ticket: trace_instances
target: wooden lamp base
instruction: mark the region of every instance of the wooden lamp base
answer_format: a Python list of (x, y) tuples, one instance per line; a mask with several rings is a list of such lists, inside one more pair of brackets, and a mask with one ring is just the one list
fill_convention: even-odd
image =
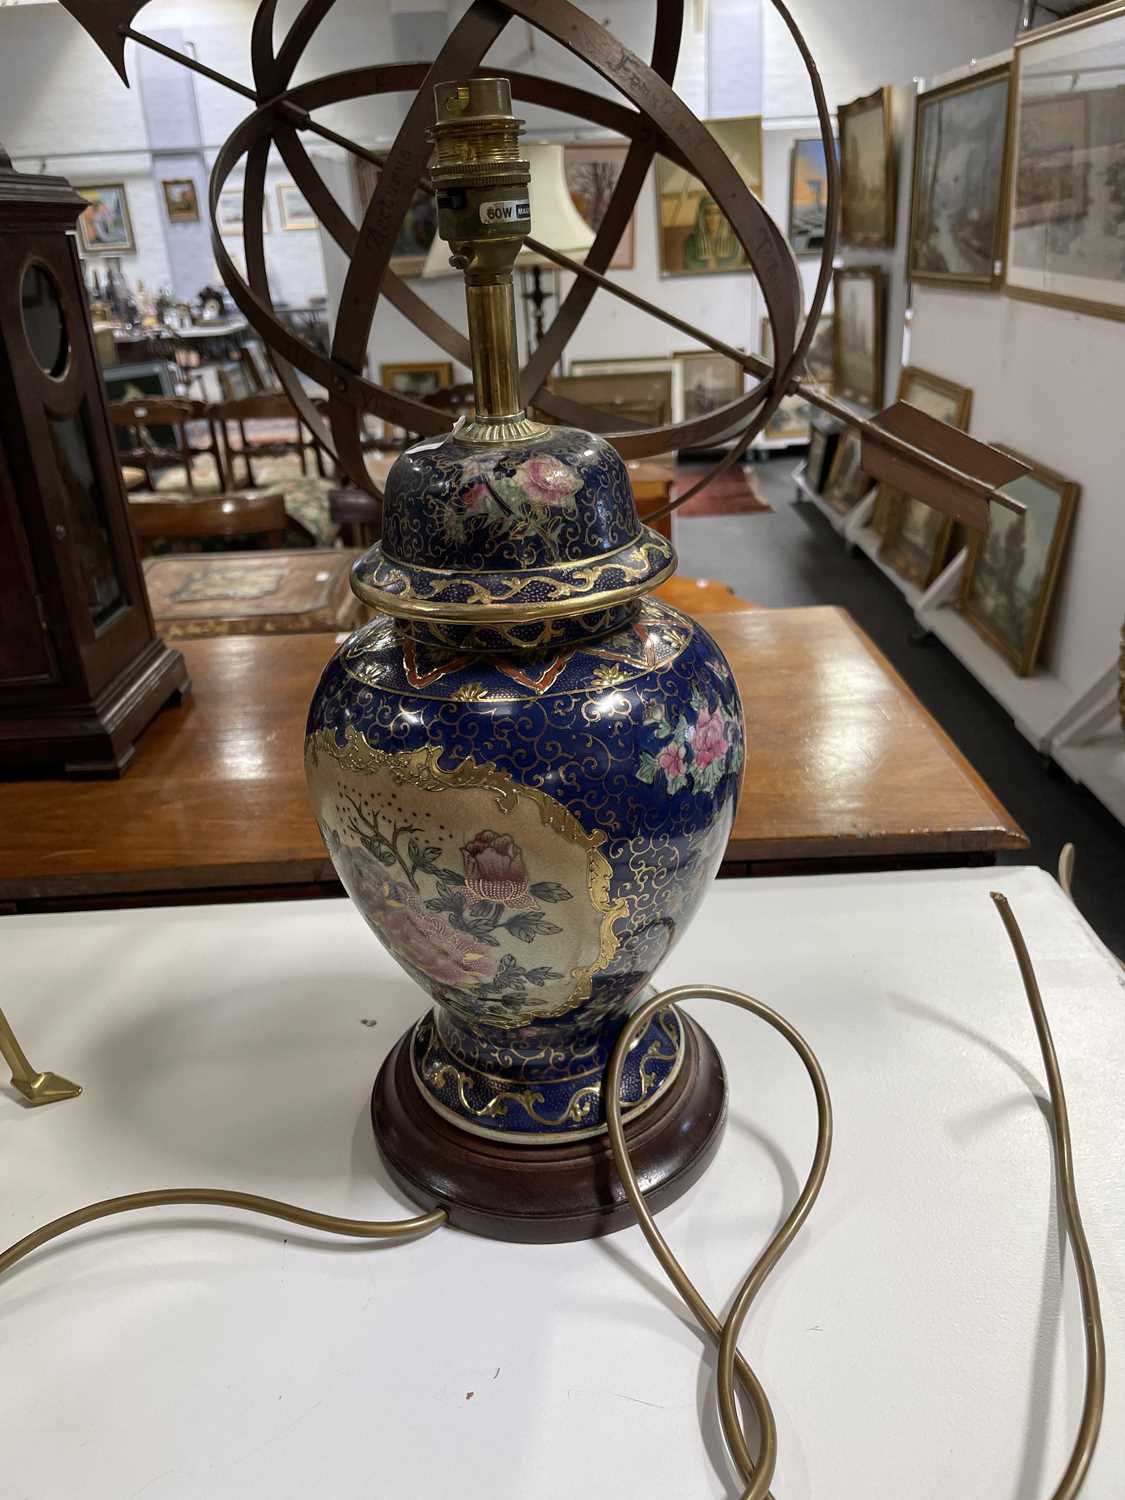
[[(444, 1206), (452, 1225), (492, 1238), (529, 1243), (563, 1242), (605, 1235), (636, 1221), (616, 1171), (607, 1135), (550, 1146), (505, 1145), (465, 1131), (438, 1114), (422, 1095), (411, 1068), (409, 1031), (387, 1056), (375, 1082), (371, 1107), (377, 1147), (393, 1179), (421, 1207)], [(725, 1120), (726, 1086), (721, 1061), (708, 1035), (681, 1012), (686, 1050), (678, 1075), (662, 1097), (625, 1130), (633, 1164), (649, 1204), (656, 1210), (674, 1201), (702, 1175), (717, 1149)]]

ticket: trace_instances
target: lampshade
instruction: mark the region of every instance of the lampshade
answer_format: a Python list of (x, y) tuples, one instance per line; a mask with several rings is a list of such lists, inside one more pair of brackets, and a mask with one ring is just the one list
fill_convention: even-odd
[[(575, 259), (582, 260), (594, 242), (595, 234), (579, 213), (573, 202), (566, 182), (563, 145), (555, 142), (521, 142), (521, 150), (531, 166), (530, 194), (532, 233), (536, 239)], [(449, 247), (436, 235), (421, 272), (424, 279), (457, 274), (449, 265)], [(524, 247), (519, 253), (517, 266), (552, 265), (546, 258)]]

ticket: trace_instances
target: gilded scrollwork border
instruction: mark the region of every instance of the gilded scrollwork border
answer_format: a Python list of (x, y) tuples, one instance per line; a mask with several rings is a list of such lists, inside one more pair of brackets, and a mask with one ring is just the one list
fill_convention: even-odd
[[(468, 1092), (474, 1081), (470, 1070), (434, 1054), (437, 1038), (430, 1013), (418, 1021), (409, 1038), (411, 1069), (422, 1096), (435, 1112), (468, 1132), (492, 1140), (533, 1147), (595, 1137), (606, 1133), (605, 1123), (586, 1128), (566, 1129), (568, 1121), (579, 1123), (595, 1112), (601, 1096), (602, 1081), (579, 1088), (571, 1095), (564, 1110), (556, 1115), (544, 1115), (539, 1108), (546, 1098), (542, 1090), (534, 1086), (512, 1087), (509, 1081), (481, 1074), (494, 1087), (483, 1104), (473, 1105)], [(641, 1097), (634, 1103), (622, 1108), (625, 1120), (633, 1120), (653, 1106), (677, 1077), (684, 1058), (685, 1042), (682, 1033), (678, 1046), (674, 1041), (672, 1054), (663, 1054), (660, 1039), (653, 1040), (641, 1061), (638, 1076)], [(474, 1123), (472, 1119), (504, 1118), (513, 1105), (519, 1108), (542, 1129), (529, 1132), (497, 1129)], [(448, 1108), (432, 1092), (453, 1082), (463, 1114)], [(649, 1069), (656, 1060), (673, 1062), (665, 1078), (657, 1080)], [(425, 1049), (420, 1064), (418, 1054), (420, 1044)], [(662, 1030), (672, 1040), (662, 1017)]]

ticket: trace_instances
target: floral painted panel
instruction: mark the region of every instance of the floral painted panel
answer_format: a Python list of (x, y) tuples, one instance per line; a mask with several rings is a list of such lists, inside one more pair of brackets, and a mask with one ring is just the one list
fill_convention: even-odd
[(314, 789), (317, 819), (350, 895), (396, 959), (432, 993), (463, 1018), (515, 1027), (533, 1017), (560, 1013), (588, 994), (592, 975), (614, 952), (613, 920), (624, 908), (608, 903), (609, 867), (597, 851), (602, 836), (592, 838), (548, 800), (519, 789), (493, 769), (466, 766), (452, 773), (441, 771), (426, 752), (371, 756), (358, 746), (352, 765), (336, 763), (331, 778), (318, 777)]
[(657, 750), (642, 750), (637, 771), (638, 778), (647, 784), (662, 785), (670, 795), (687, 788), (694, 794), (714, 792), (725, 774), (741, 770), (743, 752), (741, 731), (737, 720), (725, 712), (721, 702), (711, 705), (697, 687), (693, 687), (690, 700), (691, 717), (681, 712), (670, 723), (665, 703), (650, 703), (646, 710), (646, 722), (655, 740), (662, 743)]

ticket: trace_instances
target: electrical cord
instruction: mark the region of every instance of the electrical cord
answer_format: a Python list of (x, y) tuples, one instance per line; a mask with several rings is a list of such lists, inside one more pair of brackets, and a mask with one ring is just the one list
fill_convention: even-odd
[[(725, 1439), (745, 1485), (739, 1500), (768, 1500), (777, 1454), (776, 1424), (763, 1387), (736, 1345), (753, 1299), (804, 1223), (824, 1182), (832, 1141), (832, 1110), (826, 1079), (812, 1048), (787, 1020), (762, 1002), (728, 988), (681, 986), (655, 995), (634, 1013), (618, 1038), (605, 1075), (607, 1126), (616, 1167), (638, 1222), (659, 1264), (700, 1325), (718, 1346), (717, 1400)], [(686, 999), (714, 999), (745, 1009), (774, 1028), (797, 1052), (812, 1082), (818, 1114), (817, 1142), (807, 1179), (791, 1211), (743, 1280), (724, 1320), (715, 1315), (667, 1244), (647, 1206), (630, 1159), (619, 1102), (623, 1065), (632, 1040), (656, 1010)], [(1074, 1176), (1067, 1104), (1055, 1047), (1026, 943), (1004, 895), (991, 893), (1012, 944), (1034, 1022), (1048, 1085), (1060, 1195), (1079, 1280), (1086, 1351), (1085, 1387), (1082, 1414), (1069, 1462), (1050, 1500), (1074, 1500), (1084, 1483), (1097, 1441), (1104, 1407), (1105, 1381), (1104, 1335), (1095, 1274), (1082, 1222)], [(329, 1233), (370, 1240), (419, 1239), (448, 1221), (443, 1208), (399, 1221), (364, 1221), (323, 1214), (257, 1195), (232, 1191), (188, 1188), (142, 1192), (103, 1200), (44, 1224), (0, 1254), (0, 1276), (39, 1247), (77, 1227), (118, 1214), (164, 1206), (223, 1206), (260, 1214)], [(735, 1395), (736, 1380), (758, 1419), (760, 1450), (755, 1464)]]

